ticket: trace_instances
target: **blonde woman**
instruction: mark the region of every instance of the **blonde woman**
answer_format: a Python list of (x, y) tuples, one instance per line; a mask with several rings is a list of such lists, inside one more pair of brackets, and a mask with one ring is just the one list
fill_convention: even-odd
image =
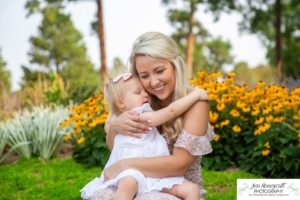
[[(159, 178), (177, 176), (183, 176), (190, 181), (199, 185), (201, 198), (202, 200), (207, 192), (202, 188), (201, 164), (202, 155), (209, 154), (212, 150), (210, 141), (213, 139), (213, 132), (209, 125), (209, 103), (206, 101), (198, 101), (188, 110), (174, 119), (164, 123), (158, 129), (161, 134), (165, 137), (168, 143), (171, 155), (148, 158), (132, 158), (122, 160), (112, 165), (105, 170), (106, 179), (111, 179), (115, 177), (123, 171), (129, 169), (133, 169), (137, 170), (147, 177)], [(161, 33), (155, 32), (147, 32), (138, 37), (133, 46), (130, 58), (130, 68), (132, 73), (139, 78), (144, 88), (149, 95), (151, 100), (151, 106), (156, 110), (166, 107), (173, 102), (180, 98), (185, 96), (193, 90), (189, 85), (187, 77), (187, 68), (181, 56), (177, 44), (169, 37)], [(136, 137), (140, 137), (140, 133), (143, 133), (151, 127), (147, 119), (143, 118), (136, 113), (130, 111), (125, 112), (114, 118), (110, 117), (106, 123), (107, 143), (110, 149), (113, 147), (113, 143), (115, 136), (119, 133)], [(151, 192), (136, 198), (140, 200), (155, 199), (179, 199), (174, 196), (157, 192)], [(94, 194), (93, 199), (111, 199), (114, 191), (110, 190), (100, 190)], [(177, 194), (170, 192), (170, 194)]]
[[(144, 158), (149, 157), (170, 155), (167, 144), (164, 138), (160, 135), (155, 127), (178, 116), (190, 108), (193, 104), (199, 100), (209, 100), (208, 96), (203, 89), (195, 88), (190, 94), (185, 96), (180, 99), (173, 102), (166, 107), (154, 112), (149, 103), (149, 97), (142, 86), (138, 78), (129, 73), (123, 73), (110, 80), (106, 85), (104, 90), (105, 102), (108, 103), (111, 112), (115, 117), (126, 111), (131, 110), (140, 114), (140, 116), (149, 119), (151, 124), (154, 128), (141, 135), (141, 138), (136, 138), (120, 134), (114, 138), (114, 146), (104, 170), (121, 159), (130, 158)], [(97, 189), (113, 188), (117, 188), (116, 194), (114, 195), (114, 199), (131, 200), (137, 194), (142, 195), (148, 192), (155, 191), (161, 191), (174, 194), (176, 189), (176, 196), (186, 200), (199, 200), (199, 191), (197, 191), (197, 185), (186, 180), (181, 176), (166, 178), (152, 178), (146, 177), (139, 171), (132, 169), (128, 169), (119, 174), (117, 177), (105, 182), (103, 172), (100, 178), (96, 178), (87, 184), (81, 191), (81, 197), (89, 200)]]

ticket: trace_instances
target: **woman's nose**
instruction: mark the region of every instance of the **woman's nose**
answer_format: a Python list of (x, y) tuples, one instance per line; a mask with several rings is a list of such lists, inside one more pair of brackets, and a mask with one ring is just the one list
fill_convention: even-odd
[(157, 86), (157, 85), (159, 82), (159, 80), (155, 78), (152, 78), (151, 81), (151, 87), (153, 87)]

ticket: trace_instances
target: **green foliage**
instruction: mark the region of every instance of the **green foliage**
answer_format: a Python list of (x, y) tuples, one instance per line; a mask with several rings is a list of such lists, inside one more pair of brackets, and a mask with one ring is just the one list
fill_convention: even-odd
[[(88, 97), (87, 95), (93, 94), (99, 85), (99, 77), (97, 72), (93, 68), (93, 66), (88, 57), (86, 48), (83, 42), (82, 35), (74, 26), (69, 15), (63, 13), (61, 1), (56, 0), (52, 1), (46, 1), (46, 5), (42, 7), (39, 5), (33, 5), (39, 8), (34, 9), (28, 6), (29, 11), (31, 9), (41, 14), (42, 16), (42, 21), (39, 27), (38, 35), (30, 38), (30, 40), (32, 47), (29, 53), (31, 63), (37, 65), (47, 73), (54, 71), (63, 78), (65, 84), (68, 92), (70, 94), (69, 98), (75, 98), (74, 101), (79, 101)], [(81, 93), (88, 88), (90, 90), (86, 93)]]
[[(288, 1), (280, 1), (281, 5), (281, 33), (280, 35), (282, 44), (281, 47), (283, 66), (283, 72), (287, 77), (300, 78), (300, 71), (298, 70), (300, 65), (299, 57), (300, 47), (300, 37), (299, 33), (300, 27), (300, 22), (299, 18), (300, 14), (300, 2), (295, 0)], [(275, 13), (277, 12), (275, 8), (275, 1), (271, 0), (261, 1), (263, 2), (252, 1), (248, 0), (246, 5), (244, 5), (242, 10), (244, 17), (243, 21), (240, 23), (241, 29), (257, 34), (267, 49), (267, 56), (271, 64), (275, 66), (275, 26), (274, 26), (276, 18), (275, 17)]]
[[(99, 167), (90, 168), (88, 169), (77, 163), (72, 159), (55, 159), (51, 160), (30, 159), (26, 160), (22, 160), (15, 164), (7, 165), (0, 165), (0, 190), (2, 191), (0, 194), (0, 199), (37, 199), (44, 200), (48, 199), (55, 200), (61, 200), (80, 199), (80, 189), (91, 180), (101, 174), (101, 168)], [(241, 171), (231, 171), (219, 172), (203, 170), (204, 187), (209, 192), (205, 199), (212, 200), (216, 200), (220, 199), (225, 200), (231, 200), (236, 198), (236, 180), (239, 178), (258, 178), (257, 176)]]
[(64, 82), (61, 77), (57, 74), (56, 73), (52, 73), (50, 77), (50, 86), (46, 92), (45, 96), (46, 94), (47, 103), (51, 103), (58, 104), (67, 105), (69, 102), (67, 91), (65, 87)]
[(23, 73), (22, 81), (21, 84), (21, 88), (24, 89), (24, 88), (30, 86), (28, 87), (33, 87), (36, 82), (43, 80), (49, 80), (51, 75), (51, 73), (49, 73), (41, 71), (33, 70), (28, 67), (24, 65), (22, 66), (21, 66)]
[(126, 66), (122, 61), (120, 58), (116, 57), (117, 58), (114, 58), (113, 62), (113, 66), (109, 73), (110, 75), (110, 77), (115, 77), (117, 75), (125, 72), (129, 70), (127, 68)]
[[(180, 48), (183, 55), (187, 54), (186, 53), (187, 45), (187, 37), (190, 27), (192, 27), (195, 39), (194, 45), (193, 56), (193, 71), (195, 72), (201, 69), (210, 72), (217, 71), (221, 70), (221, 67), (226, 64), (232, 64), (234, 58), (230, 55), (231, 43), (224, 41), (220, 38), (213, 38), (208, 32), (199, 20), (194, 17), (194, 15), (200, 5), (206, 5), (210, 9), (216, 13), (216, 7), (214, 6), (210, 7), (209, 5), (212, 5), (217, 2), (186, 0), (183, 3), (181, 7), (177, 6), (177, 1), (172, 1), (164, 0), (161, 2), (169, 7), (168, 12), (168, 18), (171, 24), (175, 29), (175, 31), (172, 35), (173, 39), (177, 42)], [(196, 6), (191, 6), (192, 1)], [(192, 22), (190, 22), (190, 18), (194, 18)], [(223, 6), (228, 3), (222, 3)]]
[(235, 65), (234, 71), (236, 74), (236, 80), (240, 85), (245, 84), (245, 83), (251, 86), (253, 86), (260, 81), (264, 81), (266, 84), (270, 85), (275, 83), (276, 82), (275, 77), (276, 77), (274, 68), (270, 66), (266, 65), (260, 65), (254, 68), (249, 68), (249, 67), (246, 62), (242, 62)]
[[(254, 140), (253, 141), (253, 136), (249, 135), (245, 137), (245, 145), (251, 147), (251, 151), (245, 151), (239, 154), (238, 161), (239, 166), (244, 170), (267, 177), (278, 178), (300, 178), (300, 160), (298, 159), (300, 156), (299, 139), (296, 131), (290, 131), (286, 126), (282, 125), (271, 130), (268, 135), (261, 135)], [(261, 151), (265, 150), (265, 146), (266, 140), (271, 147), (272, 153), (265, 157), (261, 157)]]
[(73, 157), (76, 161), (85, 165), (89, 167), (94, 166), (100, 166), (104, 167), (104, 166), (108, 159), (110, 154), (110, 152), (107, 147), (105, 140), (106, 135), (104, 131), (104, 125), (99, 125), (97, 126), (91, 130), (83, 133), (85, 137), (83, 138), (85, 138), (84, 142), (79, 144), (76, 140), (72, 140), (73, 142), (74, 147), (73, 152)]
[(6, 64), (6, 63), (2, 57), (1, 52), (0, 50), (0, 97), (4, 88), (5, 90), (10, 91), (11, 84), (10, 83), (11, 74), (10, 73), (6, 68), (5, 70)]
[(7, 143), (11, 148), (15, 148), (17, 153), (21, 156), (27, 158), (34, 156), (40, 157), (45, 159), (49, 159), (54, 156), (57, 150), (61, 145), (63, 141), (63, 136), (65, 135), (65, 131), (59, 128), (59, 122), (67, 116), (67, 111), (61, 108), (57, 108), (54, 110), (47, 108), (42, 108), (36, 107), (31, 111), (27, 111), (23, 113), (18, 115), (13, 119), (5, 123), (2, 130), (8, 135), (8, 139)]

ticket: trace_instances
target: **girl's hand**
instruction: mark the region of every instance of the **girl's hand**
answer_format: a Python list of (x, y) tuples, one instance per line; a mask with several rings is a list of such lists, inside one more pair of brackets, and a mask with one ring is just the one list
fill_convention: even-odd
[(209, 96), (207, 92), (207, 91), (201, 88), (195, 87), (193, 91), (195, 94), (196, 92), (199, 97), (199, 100), (204, 100), (209, 101), (210, 99), (209, 100)]
[(149, 121), (140, 117), (138, 113), (131, 111), (128, 111), (124, 112), (117, 117), (112, 120), (110, 126), (111, 129), (115, 129), (113, 130), (117, 133), (121, 133), (121, 134), (134, 137), (139, 138), (141, 137), (140, 133), (145, 133), (149, 131), (151, 127)]

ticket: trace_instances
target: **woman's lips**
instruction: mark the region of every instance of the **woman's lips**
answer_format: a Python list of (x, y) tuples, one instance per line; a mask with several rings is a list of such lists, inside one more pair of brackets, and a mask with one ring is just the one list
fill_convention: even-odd
[(158, 92), (163, 90), (165, 85), (162, 85), (162, 86), (154, 88), (153, 89)]

